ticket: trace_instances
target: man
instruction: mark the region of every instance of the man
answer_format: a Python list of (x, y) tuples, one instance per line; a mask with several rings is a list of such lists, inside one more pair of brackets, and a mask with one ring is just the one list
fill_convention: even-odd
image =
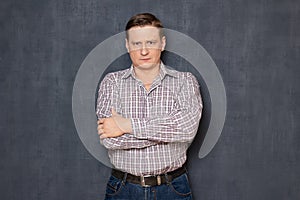
[(195, 136), (201, 116), (202, 108), (202, 102), (197, 80), (191, 73), (172, 70), (166, 67), (160, 60), (161, 53), (164, 49), (166, 44), (166, 38), (163, 34), (162, 24), (153, 14), (143, 13), (132, 17), (128, 22), (126, 28), (126, 46), (132, 62), (131, 68), (106, 75), (100, 85), (97, 102), (98, 132), (102, 144), (108, 149), (109, 157), (114, 168), (106, 189), (106, 199), (164, 199), (168, 200), (181, 199), (191, 199), (192, 197), (185, 167), (187, 149)]

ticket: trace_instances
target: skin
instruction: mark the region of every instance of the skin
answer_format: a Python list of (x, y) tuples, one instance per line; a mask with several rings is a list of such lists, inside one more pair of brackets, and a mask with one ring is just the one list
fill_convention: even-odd
[(126, 47), (132, 61), (134, 68), (135, 73), (138, 79), (139, 79), (145, 84), (151, 84), (156, 76), (159, 74), (160, 67), (160, 61), (161, 53), (164, 49), (166, 42), (165, 36), (161, 37), (160, 35), (160, 31), (158, 28), (151, 26), (145, 26), (141, 27), (137, 26), (132, 28), (128, 30), (128, 37), (126, 40)]
[(112, 117), (107, 118), (103, 118), (99, 120), (98, 121), (98, 125), (97, 130), (98, 128), (98, 134), (100, 137), (100, 139), (105, 138), (113, 137), (117, 137), (122, 135), (126, 133), (131, 133), (132, 131), (131, 127), (131, 123), (130, 119), (126, 118), (125, 118), (120, 115), (113, 109), (112, 110)]
[[(144, 85), (146, 90), (149, 90), (153, 81), (159, 73), (160, 69), (160, 61), (161, 53), (164, 49), (166, 44), (166, 40), (165, 36), (161, 37), (159, 28), (151, 26), (136, 26), (128, 30), (128, 38), (126, 38), (126, 47), (131, 59), (136, 77), (142, 81)], [(126, 133), (128, 134), (132, 133), (131, 119), (123, 117), (117, 113), (112, 108), (112, 117), (99, 119), (98, 122), (98, 134), (101, 139), (106, 138), (114, 137), (118, 137)]]

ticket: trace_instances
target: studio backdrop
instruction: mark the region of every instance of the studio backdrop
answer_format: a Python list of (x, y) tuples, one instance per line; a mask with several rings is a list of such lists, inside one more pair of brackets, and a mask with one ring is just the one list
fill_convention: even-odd
[(54, 200), (59, 199), (86, 200), (103, 199), (107, 182), (111, 169), (105, 149), (99, 143), (93, 112), (98, 85), (106, 73), (130, 67), (130, 59), (125, 50), (123, 36), (126, 23), (129, 18), (137, 13), (150, 12), (157, 16), (163, 23), (167, 31), (167, 47), (162, 58), (164, 63), (180, 71), (190, 71), (197, 77), (204, 103), (203, 116), (195, 139), (188, 151), (188, 168), (194, 200), (297, 200), (300, 196), (300, 130), (299, 126), (300, 70), (300, 2), (295, 0), (281, 1), (271, 0), (267, 1), (247, 0), (238, 1), (172, 0), (159, 1), (133, 0), (116, 1), (110, 0), (76, 0), (46, 1), (29, 0), (27, 1), (2, 1), (0, 5), (0, 88), (0, 142), (0, 200)]

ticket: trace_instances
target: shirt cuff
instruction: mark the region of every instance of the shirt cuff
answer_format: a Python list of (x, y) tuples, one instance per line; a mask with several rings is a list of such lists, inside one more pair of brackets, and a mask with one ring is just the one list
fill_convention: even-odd
[(133, 136), (140, 139), (147, 139), (146, 129), (146, 125), (147, 121), (146, 119), (141, 119), (133, 118), (135, 119), (131, 119), (132, 131)]

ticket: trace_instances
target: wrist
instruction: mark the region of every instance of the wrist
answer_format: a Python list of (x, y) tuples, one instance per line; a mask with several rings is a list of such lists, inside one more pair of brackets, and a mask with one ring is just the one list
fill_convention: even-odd
[(123, 118), (118, 118), (116, 119), (115, 117), (115, 121), (118, 127), (123, 133), (123, 134), (128, 133), (132, 133), (131, 119), (127, 118), (125, 118), (121, 117)]
[(125, 121), (125, 132), (128, 133), (132, 133), (132, 131), (131, 120), (128, 118), (126, 118)]

